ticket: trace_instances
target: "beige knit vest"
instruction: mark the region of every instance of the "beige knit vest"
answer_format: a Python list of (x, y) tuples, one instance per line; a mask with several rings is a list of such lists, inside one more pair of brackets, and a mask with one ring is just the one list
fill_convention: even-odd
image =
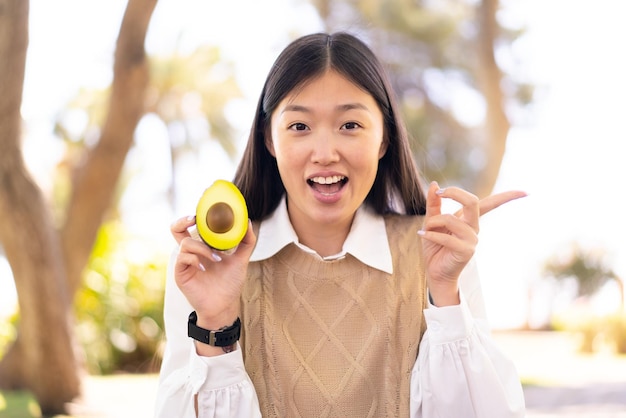
[(424, 331), (425, 283), (420, 241), (416, 233), (422, 222), (422, 217), (390, 216), (385, 220), (393, 261), (393, 275), (368, 267), (350, 255), (338, 260), (325, 261), (290, 244), (270, 259), (250, 264), (242, 301), (243, 332), (241, 341), (246, 368), (255, 386), (264, 417), (339, 417), (343, 418), (386, 417), (409, 417), (410, 376), (417, 355), (419, 342)]

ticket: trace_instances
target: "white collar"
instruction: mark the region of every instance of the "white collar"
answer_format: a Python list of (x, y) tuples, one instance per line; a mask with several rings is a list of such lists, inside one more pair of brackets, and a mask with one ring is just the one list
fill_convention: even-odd
[[(393, 267), (391, 254), (388, 242), (384, 218), (363, 205), (356, 212), (351, 229), (346, 239), (341, 253), (327, 257), (323, 257), (324, 261), (342, 258), (348, 253), (370, 267), (380, 270), (389, 274), (393, 274)], [(300, 243), (289, 219), (285, 196), (271, 216), (262, 222), (259, 229), (256, 246), (250, 259), (252, 261), (258, 261), (269, 258), (278, 252), (285, 246), (293, 242), (305, 251), (310, 253), (317, 254), (315, 251)]]

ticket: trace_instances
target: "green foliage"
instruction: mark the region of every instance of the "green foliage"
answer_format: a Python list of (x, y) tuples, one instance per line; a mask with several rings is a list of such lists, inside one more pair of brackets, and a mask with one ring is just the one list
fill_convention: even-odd
[(552, 328), (556, 331), (575, 332), (579, 337), (579, 351), (588, 354), (593, 353), (598, 346), (599, 335), (598, 328), (598, 318), (588, 315), (560, 316), (558, 315), (552, 318)]
[(148, 97), (149, 111), (157, 115), (168, 127), (172, 147), (175, 153), (185, 150), (196, 151), (199, 145), (209, 139), (204, 136), (210, 133), (212, 139), (217, 140), (225, 151), (233, 158), (236, 154), (236, 148), (233, 139), (234, 128), (226, 117), (224, 111), (229, 101), (243, 97), (235, 78), (234, 63), (224, 60), (218, 47), (203, 45), (188, 55), (178, 55), (162, 57), (151, 57), (151, 88)]
[(85, 353), (85, 360), (89, 373), (106, 374), (118, 371), (135, 372), (152, 372), (158, 369), (159, 352), (163, 338), (163, 313), (162, 308), (166, 265), (168, 257), (157, 254), (151, 256), (152, 260), (135, 259), (133, 253), (133, 241), (125, 233), (120, 223), (110, 222), (101, 228), (87, 268), (84, 274), (84, 285), (77, 295), (75, 302), (77, 324), (77, 334)]
[(21, 391), (0, 391), (0, 418), (22, 418), (41, 417), (41, 411), (35, 399), (30, 393)]
[[(577, 286), (576, 290), (577, 300), (584, 303), (575, 305), (563, 313), (552, 318), (552, 325), (557, 330), (573, 331), (580, 335), (580, 350), (585, 353), (592, 353), (608, 346), (617, 353), (626, 354), (626, 311), (624, 311), (624, 290), (622, 281), (609, 266), (605, 258), (605, 253), (598, 249), (583, 249), (578, 243), (573, 243), (571, 247), (553, 256), (544, 264), (543, 273), (545, 277), (560, 283), (570, 280), (574, 280)], [(598, 315), (586, 303), (606, 284), (612, 280), (617, 286), (620, 298), (620, 308), (614, 313), (607, 315)]]
[(10, 317), (5, 321), (0, 322), (0, 360), (4, 356), (10, 344), (15, 340), (17, 331), (17, 326), (18, 316), (17, 312)]
[(610, 280), (619, 280), (613, 270), (606, 265), (602, 251), (596, 250), (585, 250), (575, 243), (569, 251), (563, 255), (556, 255), (546, 262), (544, 269), (544, 274), (557, 280), (563, 280), (571, 278), (575, 279), (578, 285), (578, 296), (590, 296), (594, 294), (605, 284)]
[(596, 352), (604, 350), (609, 350), (617, 354), (626, 354), (626, 310), (612, 314), (606, 315), (593, 315), (588, 312), (576, 314), (570, 312), (566, 315), (560, 315), (553, 318), (553, 326), (555, 330), (562, 331), (575, 332), (580, 336), (579, 349), (581, 352), (590, 354)]
[[(84, 360), (88, 371), (93, 374), (107, 374), (120, 371), (133, 372), (154, 372), (158, 370), (163, 339), (163, 297), (166, 266), (169, 257), (149, 249), (147, 244), (126, 235), (120, 222), (110, 222), (101, 227), (88, 265), (84, 273), (83, 286), (77, 293), (75, 300), (76, 334), (84, 355)], [(0, 360), (15, 339), (20, 314), (17, 312), (6, 321), (0, 321)], [(15, 395), (10, 403), (22, 405), (22, 397)], [(137, 256), (136, 246), (149, 255)], [(2, 401), (0, 401), (0, 418), (2, 415)], [(8, 416), (37, 416), (16, 414)], [(7, 400), (3, 402), (6, 409)]]

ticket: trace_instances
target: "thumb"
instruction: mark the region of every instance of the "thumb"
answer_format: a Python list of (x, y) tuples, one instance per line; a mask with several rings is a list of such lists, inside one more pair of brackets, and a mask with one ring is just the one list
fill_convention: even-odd
[(248, 220), (248, 227), (246, 233), (243, 238), (241, 242), (239, 243), (237, 251), (246, 257), (246, 259), (249, 259), (256, 245), (256, 240), (257, 238), (254, 232), (251, 220)]

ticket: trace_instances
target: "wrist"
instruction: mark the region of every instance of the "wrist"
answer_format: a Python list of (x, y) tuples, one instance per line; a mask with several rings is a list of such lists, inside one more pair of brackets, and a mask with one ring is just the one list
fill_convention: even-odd
[(428, 289), (428, 296), (431, 304), (437, 307), (441, 307), (459, 305), (460, 303), (460, 295), (459, 291), (458, 286), (451, 287), (447, 286), (442, 288), (434, 286)]
[(230, 346), (220, 347), (211, 346), (198, 341), (194, 340), (195, 350), (198, 355), (204, 357), (212, 357), (222, 355), (237, 350), (237, 343)]
[(239, 305), (235, 306), (232, 306), (216, 314), (203, 312), (199, 310), (195, 311), (197, 316), (196, 325), (208, 330), (219, 330), (223, 328), (231, 326), (239, 317)]
[(238, 316), (231, 325), (215, 328), (206, 328), (198, 323), (198, 317), (196, 311), (192, 311), (188, 318), (188, 336), (194, 339), (196, 351), (199, 355), (206, 356), (213, 356), (234, 351), (241, 332), (241, 322)]

